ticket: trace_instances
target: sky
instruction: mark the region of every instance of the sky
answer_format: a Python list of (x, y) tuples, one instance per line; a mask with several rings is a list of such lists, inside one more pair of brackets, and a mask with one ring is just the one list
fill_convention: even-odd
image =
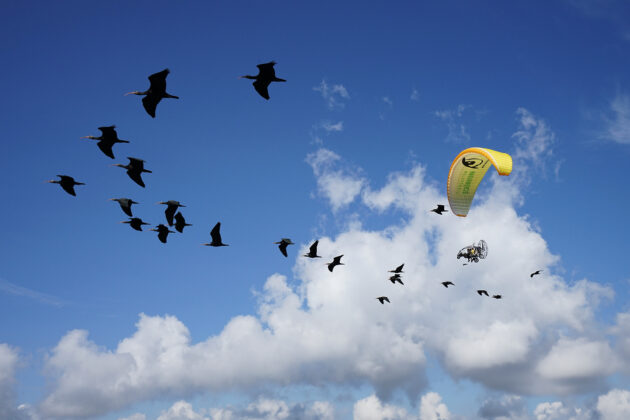
[[(618, 420), (630, 418), (630, 272), (627, 263), (630, 133), (630, 4), (621, 0), (382, 2), (169, 2), (165, 1), (57, 2), (5, 0), (0, 18), (0, 53), (3, 88), (0, 163), (3, 225), (0, 251), (0, 418), (12, 420), (84, 419), (115, 420), (378, 419), (455, 420)], [(436, 204), (447, 204), (446, 184), (450, 163), (461, 150), (475, 145), (511, 154), (514, 166), (510, 177), (487, 172), (466, 218), (430, 213)], [(132, 197), (134, 214), (153, 225), (166, 222), (159, 201), (179, 200), (189, 227), (160, 244), (154, 231), (132, 231), (113, 197)], [(181, 98), (161, 101), (155, 120), (145, 113), (139, 97), (124, 93), (148, 88), (148, 75), (169, 68), (166, 91)], [(269, 86), (270, 101), (260, 98), (244, 75), (256, 75), (256, 65), (274, 60), (277, 76), (288, 81)], [(87, 136), (114, 124), (120, 138), (131, 142), (114, 146), (115, 159), (107, 158)], [(488, 243), (488, 258), (465, 267), (455, 256), (462, 247), (483, 239)], [(145, 189), (135, 185), (115, 163), (125, 163), (128, 155), (146, 160)], [(68, 174), (81, 183), (74, 198), (46, 180)], [(226, 248), (201, 247), (218, 220)], [(404, 263), (403, 285), (388, 282), (388, 271)], [(284, 237), (294, 240), (285, 259), (274, 243)], [(303, 258), (313, 240), (319, 240), (319, 259)], [(330, 273), (324, 265), (342, 253), (344, 264)], [(477, 288), (504, 295), (501, 301), (476, 295)], [(384, 294), (392, 303), (381, 305), (375, 298)]]

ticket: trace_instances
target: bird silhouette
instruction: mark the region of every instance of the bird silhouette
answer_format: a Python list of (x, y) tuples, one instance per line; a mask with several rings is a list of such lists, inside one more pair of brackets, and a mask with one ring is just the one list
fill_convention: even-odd
[(217, 223), (211, 231), (210, 234), (212, 239), (211, 243), (206, 243), (202, 245), (216, 247), (224, 246), (228, 246), (228, 244), (226, 244), (222, 243), (222, 240), (220, 232), (221, 223), (217, 221)]
[(317, 255), (318, 240), (317, 240), (310, 246), (309, 251), (309, 253), (303, 255), (306, 257), (311, 258), (320, 258), (322, 257)]
[(151, 229), (149, 230), (158, 232), (158, 238), (162, 243), (166, 243), (167, 241), (167, 237), (169, 233), (174, 233), (174, 231), (170, 231), (165, 225), (161, 224), (159, 224), (156, 229)]
[(404, 273), (403, 271), (404, 263), (402, 264), (393, 270), (387, 271), (391, 273), (396, 273), (396, 274), (400, 273)]
[(496, 294), (498, 295), (493, 295), (492, 298), (497, 299), (502, 299), (502, 295)]
[(334, 267), (338, 265), (345, 265), (345, 264), (340, 262), (340, 261), (343, 256), (344, 255), (335, 256), (332, 262), (327, 264), (329, 272), (333, 272)]
[(152, 171), (144, 169), (144, 160), (139, 159), (131, 157), (128, 157), (129, 163), (128, 165), (117, 164), (113, 164), (112, 166), (121, 167), (126, 169), (129, 177), (137, 184), (144, 188), (145, 185), (142, 179), (141, 174), (145, 172), (148, 173), (152, 173)]
[(149, 225), (149, 223), (145, 223), (142, 219), (135, 217), (127, 221), (122, 221), (119, 223), (129, 224), (133, 229), (138, 231), (142, 231), (142, 225)]
[(175, 214), (175, 213), (179, 207), (186, 207), (186, 206), (177, 201), (173, 200), (169, 200), (169, 201), (158, 202), (157, 204), (167, 205), (167, 207), (165, 211), (166, 220), (167, 220), (169, 226), (173, 226), (173, 218)]
[(533, 278), (533, 276), (538, 275), (544, 270), (538, 270), (530, 274), (530, 278)]
[(389, 297), (383, 296), (375, 298), (382, 304), (384, 304), (385, 301), (389, 303), (391, 303), (388, 298)]
[(288, 238), (282, 238), (281, 241), (275, 242), (273, 243), (275, 244), (279, 244), (278, 248), (285, 257), (288, 257), (287, 250), (287, 246), (293, 244), (295, 244)]
[(81, 137), (86, 139), (99, 140), (97, 145), (102, 152), (107, 156), (113, 159), (115, 158), (112, 148), (117, 143), (129, 143), (129, 141), (119, 139), (115, 129), (115, 125), (110, 126), (100, 127), (97, 128), (102, 132), (100, 137), (91, 136), (87, 136)]
[(438, 204), (436, 208), (429, 211), (433, 212), (438, 213), (436, 214), (442, 215), (443, 212), (448, 212), (448, 210), (446, 210), (444, 205)]
[(389, 280), (394, 284), (397, 282), (401, 284), (401, 285), (405, 285), (404, 284), (401, 279), (401, 277), (399, 274), (395, 274), (395, 275), (389, 277)]
[(449, 285), (453, 285), (455, 284), (450, 281), (446, 281), (441, 283), (444, 287), (448, 288)]
[(168, 69), (162, 71), (151, 75), (148, 78), (150, 82), (150, 86), (148, 90), (143, 92), (137, 91), (130, 92), (124, 95), (132, 94), (144, 96), (142, 102), (145, 110), (151, 117), (155, 118), (156, 107), (163, 98), (170, 98), (179, 99), (179, 97), (166, 93), (166, 78), (170, 72)]
[(485, 296), (489, 296), (487, 291), (485, 290), (477, 290), (477, 292), (480, 296), (485, 295)]
[(119, 204), (124, 213), (131, 217), (133, 217), (131, 206), (133, 204), (140, 204), (128, 198), (111, 198), (110, 201), (117, 201)]
[(249, 75), (241, 76), (241, 78), (245, 78), (255, 80), (252, 84), (257, 92), (264, 98), (269, 101), (268, 85), (272, 82), (286, 82), (286, 80), (282, 79), (276, 77), (274, 68), (275, 62), (271, 61), (272, 62), (257, 65), (259, 71), (258, 75), (254, 76)]
[(184, 227), (188, 226), (192, 226), (191, 224), (187, 224), (185, 219), (181, 212), (179, 212), (174, 215), (175, 220), (175, 228), (178, 232), (183, 233), (183, 231)]
[(48, 180), (47, 183), (54, 183), (58, 184), (62, 187), (64, 191), (73, 196), (77, 196), (76, 195), (74, 188), (75, 185), (86, 185), (81, 182), (76, 182), (73, 177), (65, 175), (55, 175), (61, 179), (57, 180)]

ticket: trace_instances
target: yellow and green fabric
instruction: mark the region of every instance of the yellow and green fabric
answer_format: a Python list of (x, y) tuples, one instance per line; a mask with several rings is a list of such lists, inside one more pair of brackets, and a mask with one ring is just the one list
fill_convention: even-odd
[(465, 217), (468, 213), (471, 204), (478, 186), (485, 175), (490, 165), (494, 166), (499, 175), (508, 176), (512, 170), (512, 160), (511, 155), (489, 149), (477, 147), (473, 147), (464, 150), (459, 153), (451, 165), (448, 177), (447, 186), (447, 194), (451, 211), (458, 216)]

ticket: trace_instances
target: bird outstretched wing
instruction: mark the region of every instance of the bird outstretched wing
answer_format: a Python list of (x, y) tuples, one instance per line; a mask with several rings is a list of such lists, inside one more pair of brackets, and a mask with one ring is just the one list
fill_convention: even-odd
[(166, 78), (170, 72), (168, 68), (153, 74), (148, 77), (150, 84), (150, 90), (166, 91)]
[(156, 108), (162, 97), (151, 94), (149, 94), (142, 98), (142, 100), (143, 106), (147, 113), (153, 118), (155, 118)]
[(132, 170), (128, 170), (127, 173), (130, 178), (136, 183), (142, 187), (146, 187), (141, 177), (141, 173), (140, 171)]
[(102, 141), (98, 141), (97, 145), (102, 152), (107, 156), (114, 160), (115, 157), (112, 148), (113, 144), (108, 142)]
[(222, 237), (221, 239), (220, 228), (221, 224), (222, 223), (218, 222), (217, 223), (211, 231), (210, 236), (211, 234), (212, 242), (215, 243), (222, 243)]
[(253, 82), (253, 85), (255, 89), (261, 96), (267, 100), (271, 99), (270, 98), (268, 92), (268, 87), (270, 83), (271, 82), (266, 80), (264, 81), (261, 80), (257, 80)]

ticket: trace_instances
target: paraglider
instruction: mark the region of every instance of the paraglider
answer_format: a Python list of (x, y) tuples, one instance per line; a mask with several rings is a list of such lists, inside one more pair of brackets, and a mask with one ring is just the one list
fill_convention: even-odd
[(485, 259), (488, 252), (488, 248), (487, 244), (484, 240), (480, 240), (478, 244), (473, 243), (473, 244), (464, 248), (459, 251), (457, 255), (457, 259), (464, 257), (470, 262), (477, 262), (481, 259)]
[(468, 213), (471, 204), (478, 186), (485, 175), (490, 165), (494, 166), (499, 175), (508, 176), (512, 170), (512, 159), (510, 155), (489, 149), (474, 147), (461, 151), (451, 164), (447, 184), (447, 194), (451, 211), (458, 216), (465, 217)]

